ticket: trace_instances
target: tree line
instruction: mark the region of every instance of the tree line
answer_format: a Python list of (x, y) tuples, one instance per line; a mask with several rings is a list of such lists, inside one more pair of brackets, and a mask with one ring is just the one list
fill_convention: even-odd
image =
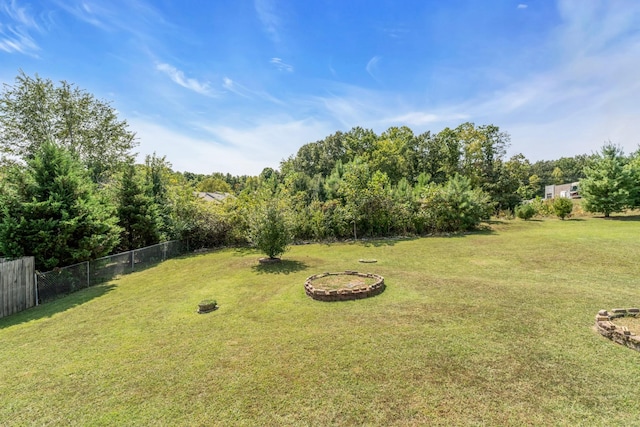
[[(285, 246), (289, 240), (318, 240), (466, 231), (476, 229), (482, 221), (499, 212), (513, 212), (522, 202), (542, 196), (545, 184), (581, 181), (588, 208), (607, 214), (638, 205), (638, 155), (625, 156), (619, 148), (606, 146), (602, 153), (531, 163), (521, 154), (506, 158), (510, 136), (496, 126), (467, 123), (435, 133), (427, 132), (417, 135), (407, 127), (391, 127), (378, 136), (374, 131), (357, 127), (302, 146), (297, 153), (282, 161), (278, 170), (265, 168), (259, 176), (234, 176), (217, 172), (209, 175), (174, 172), (165, 157), (147, 156), (143, 164), (135, 164), (132, 151), (137, 144), (135, 135), (108, 102), (101, 101), (72, 84), (19, 74), (13, 85), (5, 85), (0, 100), (0, 256), (15, 257), (34, 254), (38, 269), (49, 269), (173, 239), (188, 239), (192, 248), (252, 243), (260, 246), (271, 240)], [(604, 206), (596, 201), (608, 198), (600, 183), (618, 171), (622, 176), (616, 204)], [(197, 191), (220, 192), (228, 197), (212, 204), (197, 197)]]

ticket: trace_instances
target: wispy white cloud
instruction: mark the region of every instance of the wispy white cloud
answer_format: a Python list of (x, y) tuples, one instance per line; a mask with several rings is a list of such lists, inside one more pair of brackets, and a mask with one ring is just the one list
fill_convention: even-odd
[(521, 4), (523, 3), (517, 5), (517, 9), (527, 9), (528, 7), (528, 5), (526, 4)]
[(276, 66), (279, 70), (289, 72), (293, 72), (295, 68), (291, 65), (283, 62), (281, 58), (280, 58), (275, 57), (270, 60), (270, 63)]
[[(512, 153), (521, 152), (533, 160), (550, 159), (595, 151), (607, 140), (620, 144), (629, 152), (634, 151), (640, 142), (640, 121), (634, 118), (640, 114), (640, 81), (637, 77), (637, 71), (640, 67), (640, 36), (634, 23), (640, 22), (640, 4), (631, 6), (608, 2), (592, 2), (588, 5), (562, 0), (559, 10), (563, 21), (548, 39), (548, 44), (543, 46), (551, 60), (543, 67), (505, 75), (503, 84), (491, 92), (477, 92), (463, 101), (455, 103), (440, 99), (427, 101), (396, 92), (391, 93), (354, 87), (335, 87), (331, 95), (318, 98), (324, 112), (345, 128), (357, 125), (371, 128), (379, 133), (385, 126), (405, 124), (412, 127), (427, 127), (434, 131), (466, 121), (496, 124), (512, 135)], [(368, 62), (367, 71), (375, 77), (375, 67), (378, 61), (375, 56)]]
[(114, 19), (116, 15), (116, 11), (109, 7), (109, 3), (100, 2), (100, 3), (90, 0), (85, 0), (81, 1), (58, 1), (57, 5), (77, 19), (103, 30), (111, 30), (120, 26), (117, 19)]
[(266, 32), (267, 32), (274, 42), (277, 42), (281, 39), (279, 34), (281, 25), (281, 19), (276, 10), (276, 6), (273, 0), (255, 0), (254, 5), (257, 15), (263, 25)]
[(390, 116), (384, 120), (392, 125), (392, 124), (423, 127), (428, 125), (445, 123), (448, 122), (455, 121), (459, 122), (467, 120), (470, 116), (459, 113), (433, 113), (417, 111), (412, 111), (396, 116)]
[(223, 88), (238, 95), (246, 98), (250, 98), (249, 92), (250, 91), (243, 86), (235, 82), (231, 79), (227, 77), (223, 77)]
[(27, 7), (21, 7), (16, 0), (12, 0), (9, 2), (0, 3), (0, 17), (3, 15), (8, 18), (8, 23), (3, 24), (0, 19), (0, 50), (10, 53), (20, 53), (34, 56), (36, 52), (40, 49), (38, 45), (31, 34), (32, 31), (41, 32), (41, 28), (34, 17), (31, 14)]
[(23, 25), (29, 28), (38, 28), (39, 26), (36, 21), (33, 17), (29, 12), (26, 7), (19, 7), (17, 0), (12, 0), (9, 2), (3, 2), (1, 9), (7, 16), (18, 24)]
[(380, 62), (381, 58), (380, 56), (373, 56), (368, 62), (365, 68), (367, 72), (374, 80), (378, 81), (378, 79), (375, 73), (377, 69), (378, 63)]
[(263, 162), (259, 170), (253, 170), (258, 173), (265, 167), (278, 167), (280, 161), (293, 154), (305, 143), (315, 141), (323, 138), (334, 131), (329, 123), (322, 122), (312, 118), (302, 119), (295, 119), (286, 114), (281, 115), (272, 115), (261, 117), (249, 123), (206, 125), (201, 127), (210, 133), (215, 140), (243, 153), (246, 161), (259, 163)]
[(203, 83), (193, 78), (187, 78), (183, 71), (177, 69), (171, 65), (164, 63), (156, 63), (156, 69), (166, 74), (172, 81), (181, 86), (203, 95), (213, 95), (209, 83)]
[(144, 0), (112, 0), (108, 1), (94, 0), (52, 0), (59, 8), (78, 20), (106, 32), (124, 32), (133, 36), (136, 41), (146, 47), (158, 39), (159, 30), (166, 32), (173, 30), (174, 28), (155, 7)]
[(143, 119), (129, 119), (130, 127), (135, 130), (140, 141), (138, 158), (138, 162), (143, 162), (146, 155), (155, 152), (159, 155), (164, 156), (172, 163), (172, 168), (177, 171), (187, 171), (207, 174), (215, 172), (222, 172), (236, 174), (258, 174), (266, 164), (261, 159), (247, 158), (246, 154), (235, 147), (217, 143), (209, 138), (205, 139), (187, 135), (184, 131), (171, 129), (161, 124)]
[(143, 160), (145, 155), (155, 152), (161, 155), (166, 155), (175, 170), (202, 173), (222, 172), (240, 175), (245, 174), (257, 175), (266, 167), (278, 168), (281, 161), (290, 155), (295, 153), (302, 144), (324, 138), (335, 130), (328, 125), (311, 119), (295, 120), (288, 116), (265, 116), (257, 122), (247, 123), (206, 125), (190, 123), (191, 127), (196, 127), (209, 134), (205, 137), (189, 137), (182, 131), (177, 131), (144, 118), (135, 118), (129, 121), (132, 129), (136, 131), (141, 143), (139, 147), (139, 161)]
[(640, 115), (640, 82), (637, 78), (637, 71), (640, 67), (640, 38), (635, 25), (640, 21), (640, 4), (608, 2), (576, 2), (561, 0), (558, 6), (563, 23), (554, 32), (547, 50), (550, 56), (559, 58), (544, 70), (517, 78), (491, 95), (470, 100), (456, 107), (476, 120), (495, 121), (512, 135), (513, 151), (520, 151), (533, 160), (557, 158), (595, 151), (607, 140), (620, 144), (629, 152), (635, 150), (640, 142), (640, 122), (632, 117)]
[(281, 105), (285, 104), (281, 100), (263, 91), (252, 90), (228, 77), (224, 77), (222, 85), (224, 89), (235, 94), (244, 98), (251, 99), (257, 98), (265, 100), (275, 104)]
[(393, 39), (398, 39), (402, 38), (406, 36), (410, 33), (408, 29), (404, 28), (395, 27), (393, 28), (385, 28), (384, 27), (383, 32)]

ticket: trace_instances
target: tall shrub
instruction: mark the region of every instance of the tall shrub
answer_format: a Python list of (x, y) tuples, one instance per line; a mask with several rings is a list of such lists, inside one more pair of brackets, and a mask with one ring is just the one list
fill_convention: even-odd
[(50, 269), (100, 257), (109, 253), (118, 243), (120, 230), (116, 223), (114, 208), (96, 194), (94, 184), (76, 156), (69, 151), (52, 143), (45, 143), (38, 148), (34, 157), (29, 159), (25, 171), (14, 168), (6, 179), (0, 218), (0, 251), (9, 257), (34, 256), (37, 269)]
[(564, 197), (558, 197), (554, 199), (553, 206), (552, 204), (555, 214), (562, 220), (563, 220), (570, 215), (573, 210), (573, 204), (572, 200)]
[(258, 205), (250, 220), (248, 240), (262, 252), (272, 259), (276, 258), (283, 254), (288, 248), (292, 240), (291, 228), (284, 208), (278, 199), (271, 199), (265, 201)]
[(631, 177), (629, 171), (625, 166), (626, 160), (620, 147), (609, 144), (604, 146), (594, 160), (584, 170), (586, 177), (580, 181), (580, 193), (583, 199), (583, 208), (589, 212), (602, 212), (606, 218), (615, 212), (621, 212), (630, 202)]
[(471, 230), (477, 228), (483, 219), (488, 219), (492, 210), (489, 196), (481, 190), (472, 187), (469, 179), (459, 175), (455, 175), (443, 185), (432, 184), (425, 189), (422, 204), (422, 215), (426, 220), (429, 229), (438, 232), (455, 232)]

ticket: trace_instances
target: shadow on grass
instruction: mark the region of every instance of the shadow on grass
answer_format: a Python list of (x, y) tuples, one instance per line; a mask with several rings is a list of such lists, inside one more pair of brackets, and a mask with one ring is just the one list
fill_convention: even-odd
[(102, 296), (113, 290), (117, 286), (113, 284), (101, 284), (72, 293), (49, 301), (23, 311), (0, 319), (0, 329), (2, 329), (34, 320), (51, 317), (56, 314), (73, 308), (94, 299)]
[(600, 218), (612, 221), (640, 221), (640, 215), (628, 215), (626, 216), (611, 216), (607, 218), (603, 217), (600, 217)]
[(308, 265), (303, 262), (292, 260), (283, 259), (279, 262), (275, 263), (261, 264), (256, 265), (252, 267), (252, 270), (260, 274), (288, 274), (308, 269)]
[(496, 231), (489, 226), (481, 226), (477, 229), (472, 231), (458, 232), (447, 232), (435, 233), (428, 235), (422, 237), (428, 238), (430, 237), (459, 238), (463, 238), (472, 235), (495, 235)]
[(502, 225), (508, 222), (506, 220), (498, 219), (489, 219), (491, 220), (487, 220), (483, 221), (484, 224), (493, 225)]
[(359, 243), (367, 247), (371, 246), (376, 247), (389, 246), (393, 246), (400, 242), (410, 241), (415, 240), (419, 238), (418, 236), (399, 236), (397, 237), (379, 237), (381, 238), (374, 237), (358, 239), (357, 241), (350, 240), (349, 243)]

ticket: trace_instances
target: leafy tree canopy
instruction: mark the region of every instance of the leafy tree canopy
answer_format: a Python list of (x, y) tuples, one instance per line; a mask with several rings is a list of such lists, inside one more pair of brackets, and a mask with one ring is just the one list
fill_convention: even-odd
[(20, 72), (13, 85), (4, 85), (0, 98), (0, 152), (16, 156), (25, 160), (33, 158), (43, 144), (50, 142), (70, 150), (75, 153), (87, 168), (93, 181), (100, 182), (130, 156), (130, 151), (136, 145), (135, 134), (128, 130), (128, 122), (119, 120), (113, 107), (72, 84), (62, 81), (57, 85), (48, 79), (27, 76), (24, 72)]

